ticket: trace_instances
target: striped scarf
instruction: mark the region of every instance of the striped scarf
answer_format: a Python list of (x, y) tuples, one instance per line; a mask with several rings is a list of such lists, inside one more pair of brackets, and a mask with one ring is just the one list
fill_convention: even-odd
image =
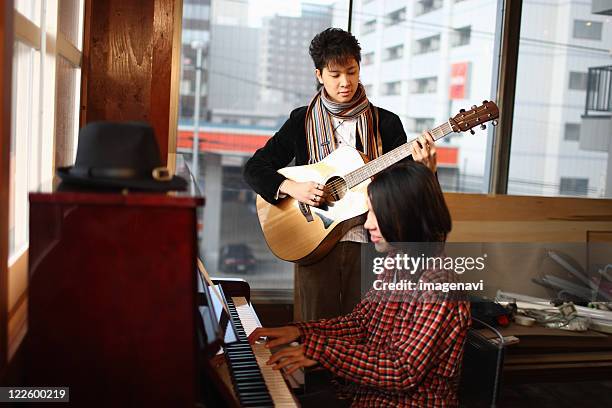
[(317, 163), (336, 149), (337, 142), (334, 136), (334, 127), (332, 121), (332, 116), (339, 119), (357, 119), (357, 135), (360, 139), (366, 155), (371, 160), (382, 154), (382, 145), (378, 129), (374, 129), (373, 113), (377, 115), (377, 110), (372, 106), (367, 98), (364, 87), (360, 83), (354, 96), (350, 102), (344, 103), (338, 103), (333, 101), (327, 96), (324, 87), (313, 97), (307, 109), (306, 116), (306, 128), (307, 146), (310, 164)]

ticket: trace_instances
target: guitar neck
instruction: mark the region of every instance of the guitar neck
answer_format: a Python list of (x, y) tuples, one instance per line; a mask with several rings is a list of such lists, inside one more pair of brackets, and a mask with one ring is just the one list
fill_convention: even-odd
[[(404, 144), (369, 162), (363, 166), (345, 175), (345, 179), (349, 188), (351, 188), (370, 178), (403, 159), (412, 155), (412, 150), (411, 146), (413, 141), (418, 139), (415, 138)], [(436, 142), (438, 140), (449, 134), (454, 132), (449, 122), (447, 122), (429, 131)]]

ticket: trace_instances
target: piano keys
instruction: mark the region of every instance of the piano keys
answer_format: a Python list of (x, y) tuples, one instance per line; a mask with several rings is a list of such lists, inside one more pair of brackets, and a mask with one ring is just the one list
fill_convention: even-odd
[[(235, 332), (236, 341), (223, 344), (223, 353), (226, 362), (225, 366), (216, 367), (216, 373), (222, 378), (227, 375), (231, 384), (234, 397), (239, 406), (248, 407), (279, 407), (283, 408), (298, 407), (298, 403), (288, 386), (281, 372), (266, 364), (271, 355), (270, 351), (261, 344), (256, 344), (252, 346), (248, 343), (248, 335), (254, 330), (261, 325), (255, 312), (247, 299), (248, 293), (244, 292), (248, 285), (243, 280), (241, 289), (237, 291), (236, 286), (237, 282), (234, 280), (230, 282), (225, 282), (229, 285), (227, 291), (220, 290), (231, 318), (231, 326), (225, 324), (225, 330), (231, 330)], [(216, 312), (224, 308), (217, 303), (215, 294), (210, 294), (207, 298), (211, 299)], [(221, 319), (224, 312), (221, 312), (216, 315)], [(243, 296), (231, 296), (227, 293), (238, 294)], [(228, 338), (227, 333), (223, 333), (221, 337)], [(222, 280), (215, 282), (223, 285)], [(206, 290), (213, 291), (207, 286)]]

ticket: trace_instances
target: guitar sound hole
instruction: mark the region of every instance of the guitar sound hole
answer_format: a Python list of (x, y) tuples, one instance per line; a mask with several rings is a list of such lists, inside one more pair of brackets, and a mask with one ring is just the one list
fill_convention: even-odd
[(328, 180), (324, 188), (325, 196), (326, 201), (330, 203), (338, 201), (342, 199), (345, 195), (347, 190), (347, 186), (346, 181), (342, 178), (338, 176), (334, 176)]

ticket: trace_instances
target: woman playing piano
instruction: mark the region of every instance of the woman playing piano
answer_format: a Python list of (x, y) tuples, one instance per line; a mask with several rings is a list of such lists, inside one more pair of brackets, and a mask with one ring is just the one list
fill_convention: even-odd
[[(320, 365), (348, 383), (353, 406), (430, 406), (435, 407), (458, 406), (457, 387), (464, 342), (470, 322), (469, 303), (449, 294), (430, 291), (392, 291), (382, 292), (371, 289), (350, 314), (335, 318), (295, 323), (279, 328), (258, 328), (249, 337), (251, 343), (262, 337), (267, 337), (267, 347), (273, 347), (299, 340), (301, 344), (297, 347), (288, 347), (272, 355), (268, 363), (279, 369), (283, 368), (289, 373), (301, 367)], [(365, 226), (377, 250), (392, 258), (406, 250), (394, 243), (423, 242), (441, 248), (451, 228), (451, 219), (439, 185), (433, 172), (422, 164), (415, 162), (403, 162), (378, 175), (368, 187), (368, 214)], [(437, 282), (453, 279), (455, 273), (445, 270), (420, 270), (413, 275), (395, 268), (386, 270), (377, 278), (387, 282), (398, 282), (406, 277), (414, 281)]]

